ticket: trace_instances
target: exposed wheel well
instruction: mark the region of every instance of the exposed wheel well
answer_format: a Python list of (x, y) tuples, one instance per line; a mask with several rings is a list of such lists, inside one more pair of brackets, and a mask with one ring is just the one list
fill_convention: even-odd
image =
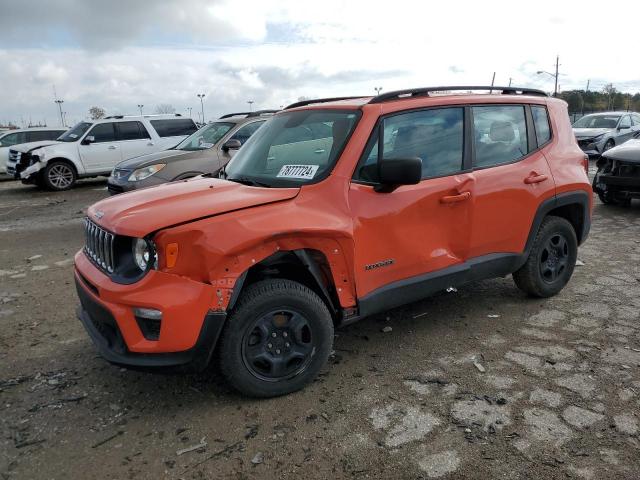
[(73, 169), (76, 176), (78, 176), (78, 172), (76, 167), (74, 163), (70, 160), (63, 157), (58, 157), (47, 160), (47, 166), (54, 162), (60, 162), (64, 163), (68, 165)]
[(582, 243), (582, 237), (584, 229), (584, 206), (578, 203), (574, 203), (558, 207), (549, 211), (546, 216), (555, 216), (563, 218), (570, 222), (576, 234), (578, 244)]
[[(244, 277), (239, 294), (249, 285), (261, 280), (269, 278), (281, 278), (299, 282), (314, 291), (326, 304), (336, 323), (339, 318), (340, 305), (328, 262), (323, 253), (317, 250), (305, 249), (279, 252), (263, 260), (250, 268)], [(237, 298), (235, 294), (229, 306), (231, 309)]]

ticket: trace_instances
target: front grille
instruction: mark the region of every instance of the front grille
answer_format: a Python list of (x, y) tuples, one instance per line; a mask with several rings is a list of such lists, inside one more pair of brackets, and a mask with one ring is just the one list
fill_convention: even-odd
[(115, 239), (115, 235), (105, 230), (87, 218), (84, 220), (85, 236), (85, 244), (84, 251), (88, 258), (99, 268), (109, 274), (113, 273), (115, 268), (114, 243)]
[(21, 153), (15, 150), (10, 149), (9, 154), (9, 162), (13, 163), (17, 163), (21, 156)]
[(115, 184), (108, 183), (107, 186), (107, 188), (110, 194), (119, 194), (124, 192), (124, 188), (118, 185), (113, 185)]

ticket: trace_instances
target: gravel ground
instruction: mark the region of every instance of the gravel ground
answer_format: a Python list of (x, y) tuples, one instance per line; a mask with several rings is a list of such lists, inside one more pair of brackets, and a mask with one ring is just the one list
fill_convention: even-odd
[(526, 298), (508, 278), (478, 283), (379, 315), (337, 332), (334, 355), (320, 377), (305, 390), (283, 398), (260, 400), (243, 398), (228, 389), (215, 372), (186, 376), (137, 373), (112, 366), (99, 358), (75, 315), (76, 298), (72, 278), (72, 256), (82, 245), (81, 219), (86, 206), (107, 195), (103, 181), (84, 181), (75, 190), (54, 195), (12, 182), (0, 182), (0, 479), (133, 478), (236, 479), (303, 478), (481, 478), (534, 479), (581, 478), (640, 478), (640, 203), (626, 209), (596, 205), (591, 236), (579, 253), (581, 262), (567, 288), (557, 297), (544, 300)]

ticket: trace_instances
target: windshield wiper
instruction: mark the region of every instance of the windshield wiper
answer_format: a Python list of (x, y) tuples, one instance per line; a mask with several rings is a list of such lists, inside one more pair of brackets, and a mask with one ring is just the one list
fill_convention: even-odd
[(229, 177), (225, 177), (226, 180), (250, 186), (254, 186), (261, 187), (270, 188), (270, 185), (265, 183), (259, 182), (255, 180), (251, 179), (247, 177), (235, 177), (231, 178)]

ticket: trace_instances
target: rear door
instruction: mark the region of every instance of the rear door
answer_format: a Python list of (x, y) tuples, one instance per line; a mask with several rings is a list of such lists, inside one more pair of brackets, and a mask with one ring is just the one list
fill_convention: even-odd
[[(392, 283), (403, 281), (407, 284), (418, 285), (425, 274), (441, 271), (450, 272), (465, 261), (468, 254), (472, 180), (469, 174), (464, 172), (464, 107), (447, 107), (394, 114), (384, 118), (378, 132), (370, 141), (364, 156), (356, 169), (349, 193), (349, 204), (353, 219), (357, 292), (360, 298)], [(378, 155), (386, 159), (420, 157), (423, 165), (422, 181), (418, 184), (401, 186), (390, 193), (376, 192)]]
[[(518, 105), (491, 104), (472, 106), (474, 150), (473, 166), (475, 178), (473, 216), (469, 254), (471, 258), (498, 253), (521, 253), (524, 249), (537, 209), (543, 200), (556, 194), (552, 175), (545, 156), (550, 147), (552, 138), (546, 107)], [(533, 127), (535, 117), (538, 131)]]
[(156, 151), (150, 135), (141, 121), (123, 121), (121, 122), (115, 122), (117, 140), (122, 153), (122, 159), (124, 160)]
[(95, 124), (86, 134), (85, 139), (90, 136), (94, 136), (94, 141), (86, 145), (81, 141), (78, 145), (81, 160), (87, 173), (104, 173), (108, 172), (118, 163), (122, 160), (122, 152), (117, 140), (116, 133), (113, 122)]

